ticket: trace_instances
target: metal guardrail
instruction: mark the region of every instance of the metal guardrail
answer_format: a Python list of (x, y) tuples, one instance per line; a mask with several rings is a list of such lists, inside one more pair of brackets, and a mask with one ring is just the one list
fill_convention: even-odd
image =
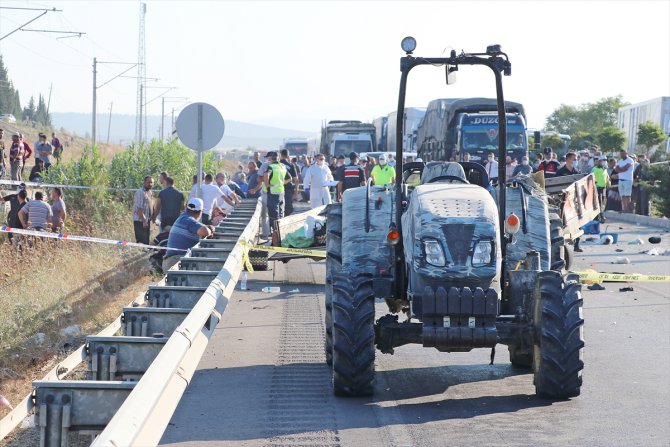
[[(158, 443), (197, 365), (233, 291), (242, 268), (242, 248), (237, 243), (240, 239), (251, 240), (256, 235), (260, 218), (260, 204), (248, 202), (239, 207), (229, 230), (225, 224), (218, 228), (217, 237), (229, 240), (215, 239), (209, 248), (228, 248), (230, 253), (206, 265), (216, 271), (170, 270), (166, 279), (139, 296), (124, 309), (124, 313), (97, 335), (88, 337), (86, 343), (61, 362), (41, 380), (33, 383), (35, 390), (0, 422), (0, 440), (9, 434), (34, 410), (36, 423), (40, 430), (42, 446), (59, 446), (68, 441), (70, 431), (94, 435), (106, 428), (93, 445), (99, 446), (154, 445)], [(95, 380), (75, 381), (62, 379), (83, 361), (88, 361), (88, 378)], [(116, 377), (124, 379), (140, 379), (139, 382), (113, 382)], [(152, 299), (149, 294), (152, 290), (163, 294)], [(161, 307), (135, 307), (142, 303)], [(157, 352), (155, 345), (158, 341), (164, 347)], [(246, 221), (247, 225), (241, 229), (239, 221)], [(208, 258), (185, 258), (201, 261)], [(147, 337), (168, 337), (158, 340)], [(126, 336), (115, 337), (120, 332)], [(136, 388), (140, 391), (131, 393)]]
[[(243, 267), (242, 262), (243, 247), (237, 244), (228, 255), (222, 268), (182, 323), (177, 328), (135, 387), (103, 431), (91, 446), (100, 447), (140, 445), (144, 446), (157, 445), (192, 376), (214, 330), (227, 306)], [(255, 237), (259, 226), (260, 212), (259, 202), (253, 215), (237, 239), (250, 240)]]

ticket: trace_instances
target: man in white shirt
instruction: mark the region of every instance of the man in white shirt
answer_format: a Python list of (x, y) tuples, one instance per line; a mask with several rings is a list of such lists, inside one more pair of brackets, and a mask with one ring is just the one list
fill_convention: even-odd
[(304, 171), (304, 181), (303, 179), (304, 188), (310, 190), (310, 200), (311, 208), (313, 209), (323, 205), (327, 205), (331, 203), (331, 197), (328, 182), (334, 183), (334, 179), (330, 170), (325, 162), (325, 158), (323, 154), (317, 154), (315, 158), (316, 162)]
[[(232, 208), (235, 203), (215, 184), (213, 184), (213, 178), (211, 174), (206, 174), (204, 183), (202, 185), (202, 189), (203, 211), (201, 220), (203, 224), (210, 225), (212, 211), (217, 202), (220, 198)], [(193, 187), (197, 189), (197, 185)]]
[(634, 166), (634, 162), (628, 155), (626, 150), (623, 149), (619, 152), (621, 157), (616, 164), (615, 170), (618, 174), (619, 183), (618, 184), (619, 193), (621, 198), (622, 212), (627, 213), (629, 210), (630, 201), (632, 193)]
[[(233, 209), (234, 205), (241, 203), (240, 197), (226, 184), (225, 180), (225, 176), (222, 172), (216, 175), (216, 184), (220, 189), (222, 194), (223, 195), (217, 198), (216, 206), (221, 207), (224, 211), (225, 214), (229, 214), (229, 212)], [(224, 197), (228, 197), (229, 201), (224, 200)], [(233, 201), (232, 206), (230, 201)]]
[(495, 155), (493, 153), (489, 153), (488, 156), (488, 161), (485, 168), (488, 175), (490, 181), (497, 180), (498, 178), (498, 163), (495, 159)]

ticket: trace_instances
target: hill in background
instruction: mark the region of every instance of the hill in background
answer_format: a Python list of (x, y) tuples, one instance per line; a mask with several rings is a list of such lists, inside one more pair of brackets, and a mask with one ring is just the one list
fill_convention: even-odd
[[(311, 132), (277, 128), (235, 121), (226, 120), (226, 128), (224, 136), (219, 146), (226, 149), (238, 148), (243, 149), (250, 146), (260, 149), (278, 148), (285, 138), (296, 137), (311, 137), (317, 134), (318, 128)], [(109, 122), (109, 115), (98, 114), (97, 133), (97, 140), (106, 143), (109, 125), (109, 143), (128, 144), (134, 139), (136, 115), (112, 114), (110, 127)], [(51, 112), (53, 126), (57, 129), (63, 128), (79, 136), (90, 138), (91, 128), (91, 114), (81, 113), (63, 113)], [(151, 138), (160, 138), (160, 116), (147, 116), (147, 135)], [(165, 136), (167, 139), (171, 126), (171, 117), (166, 115), (165, 124)]]

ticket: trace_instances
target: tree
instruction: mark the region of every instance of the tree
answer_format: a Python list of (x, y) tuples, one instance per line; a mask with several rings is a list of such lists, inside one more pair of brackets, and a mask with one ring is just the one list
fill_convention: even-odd
[(31, 96), (28, 106), (23, 110), (23, 118), (24, 120), (33, 121), (36, 119), (36, 110), (35, 101), (33, 96)]
[(620, 151), (624, 146), (626, 142), (626, 138), (625, 133), (621, 130), (613, 126), (606, 127), (598, 134), (597, 139), (599, 144), (603, 151), (608, 151), (613, 152)]
[(637, 143), (644, 148), (647, 155), (650, 149), (663, 143), (668, 137), (660, 126), (650, 121), (648, 121), (639, 125), (637, 135)]
[(546, 126), (546, 130), (553, 130), (559, 133), (570, 135), (573, 146), (584, 147), (592, 143), (594, 139), (593, 136), (597, 135), (609, 126), (616, 127), (619, 108), (628, 104), (623, 99), (621, 95), (616, 96), (604, 98), (594, 103), (587, 103), (577, 106), (567, 105), (563, 104), (551, 114), (547, 117)]
[(46, 108), (46, 104), (43, 96), (40, 93), (39, 97), (37, 109), (34, 118), (35, 121), (41, 125), (47, 127), (51, 127), (51, 120)]
[[(565, 142), (556, 134), (549, 134), (544, 136), (541, 140), (541, 144), (543, 148), (548, 148), (546, 147), (552, 148), (555, 152), (559, 152), (560, 148), (561, 150)], [(561, 153), (562, 156), (562, 150)]]
[(1, 54), (0, 56), (0, 113), (9, 113), (20, 117), (21, 113), (21, 109), (19, 101), (19, 96), (18, 92), (14, 87), (8, 76), (8, 71), (5, 66)]
[(546, 129), (555, 131), (561, 134), (566, 134), (571, 135), (579, 131), (579, 118), (580, 112), (577, 107), (563, 104), (561, 106), (549, 115), (546, 122)]

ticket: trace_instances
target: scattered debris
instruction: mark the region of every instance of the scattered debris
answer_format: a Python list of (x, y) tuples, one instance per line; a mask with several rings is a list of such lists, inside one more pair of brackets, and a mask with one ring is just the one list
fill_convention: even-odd
[(638, 237), (638, 238), (632, 240), (627, 243), (630, 245), (640, 245), (644, 244), (643, 240)]
[(624, 250), (619, 248), (614, 250), (616, 251), (614, 252), (623, 252)]
[(592, 284), (588, 286), (587, 285), (587, 289), (592, 290), (606, 290), (606, 288), (597, 283), (593, 284)]
[(615, 261), (612, 262), (612, 264), (630, 264), (631, 262), (629, 258), (625, 257), (617, 257)]
[(300, 293), (300, 291), (297, 287), (296, 289), (290, 290), (289, 293)]
[(661, 242), (661, 238), (657, 236), (651, 236), (653, 237), (649, 237), (648, 241), (652, 244), (658, 244)]
[(252, 307), (252, 310), (259, 310), (264, 309), (268, 307), (268, 305), (264, 305), (266, 306), (256, 306)]
[(624, 287), (619, 289), (620, 292), (630, 292), (634, 291), (633, 287), (627, 286), (629, 287)]
[(603, 245), (610, 245), (615, 243), (614, 239), (612, 235), (606, 234), (608, 235), (605, 235), (601, 236), (600, 240), (600, 244)]

